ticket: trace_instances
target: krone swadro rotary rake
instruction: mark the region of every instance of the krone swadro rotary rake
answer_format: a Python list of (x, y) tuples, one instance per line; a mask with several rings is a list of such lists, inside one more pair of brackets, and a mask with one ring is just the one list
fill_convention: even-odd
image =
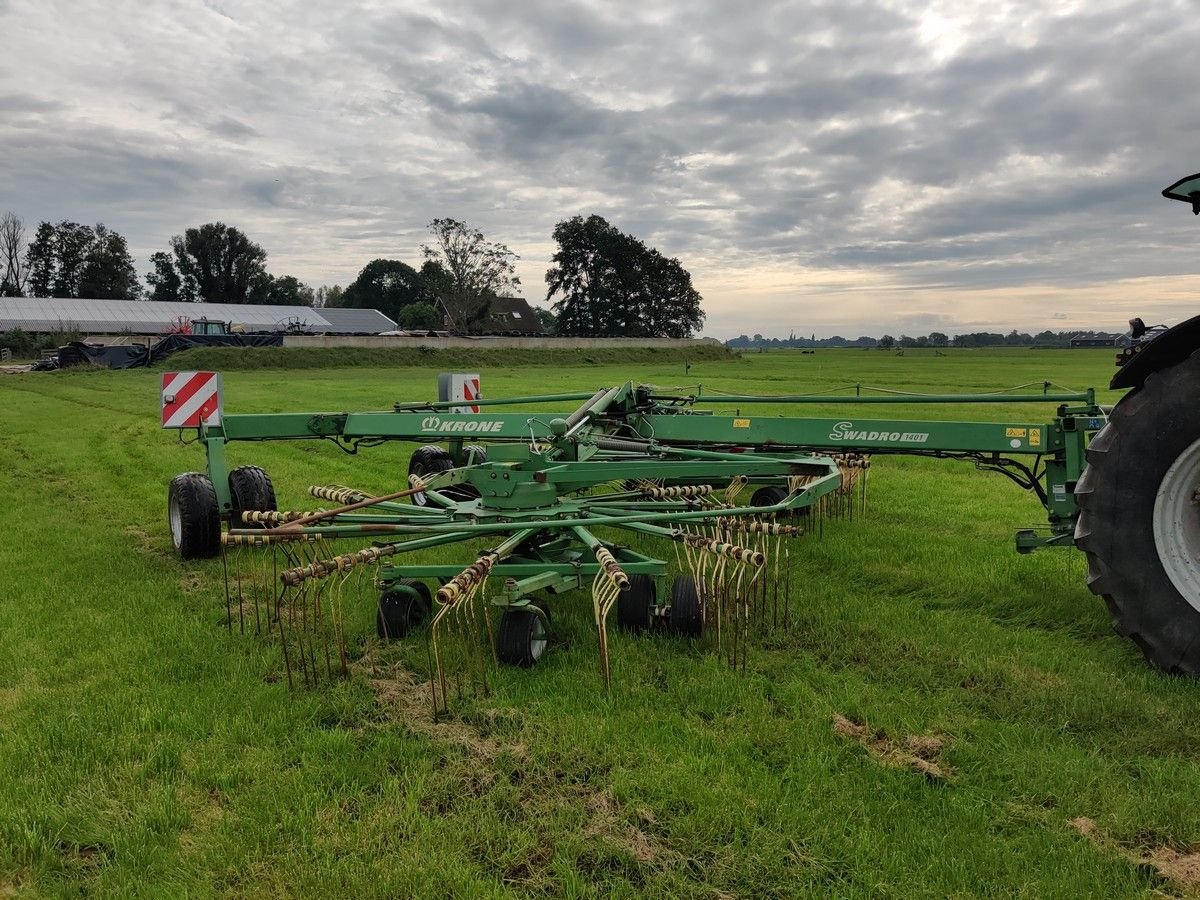
[[(586, 393), (469, 401), (476, 411), (464, 414), (461, 400), (402, 403), (385, 412), (315, 412), (221, 416), (219, 375), (175, 372), (163, 377), (164, 427), (195, 428), (207, 452), (207, 472), (179, 475), (170, 484), (168, 510), (173, 541), (182, 558), (224, 556), (230, 622), (278, 635), (289, 680), (312, 683), (348, 669), (341, 610), (347, 584), (365, 579), (378, 591), (377, 627), (383, 638), (400, 638), (429, 618), (435, 707), (445, 707), (451, 687), (486, 686), (492, 661), (533, 666), (548, 647), (551, 619), (547, 597), (590, 587), (602, 678), (611, 679), (607, 632), (610, 616), (633, 633), (658, 628), (708, 640), (734, 665), (745, 665), (749, 637), (757, 629), (788, 626), (790, 544), (829, 515), (849, 516), (864, 506), (872, 456), (902, 454), (971, 461), (980, 469), (1002, 473), (1042, 501), (1047, 526), (1017, 533), (1017, 550), (1076, 545), (1087, 554), (1089, 587), (1106, 599), (1117, 629), (1134, 640), (1152, 663), (1171, 672), (1200, 672), (1200, 419), (1193, 411), (1200, 387), (1199, 317), (1169, 329), (1132, 322), (1133, 345), (1121, 353), (1111, 387), (1131, 390), (1111, 410), (1097, 405), (1094, 391), (1063, 391), (1048, 383), (985, 394), (918, 395), (857, 386), (847, 395), (748, 396), (623, 384)], [(388, 441), (416, 441), (407, 484), (381, 496), (334, 484), (308, 489), (321, 508), (278, 512), (272, 480), (257, 466), (227, 467), (227, 443), (326, 439), (351, 452)], [(867, 420), (856, 415), (866, 404), (1009, 404), (1054, 403), (1054, 413), (1039, 421)], [(755, 408), (815, 403), (843, 408), (837, 419), (754, 414)], [(420, 562), (424, 550), (468, 544), (467, 557), (452, 565)], [(1199, 174), (1163, 192), (1200, 208)], [(661, 539), (662, 559), (639, 552), (625, 536)], [(524, 411), (525, 406), (578, 403), (571, 414)], [(705, 404), (735, 408), (736, 415), (717, 415)]]

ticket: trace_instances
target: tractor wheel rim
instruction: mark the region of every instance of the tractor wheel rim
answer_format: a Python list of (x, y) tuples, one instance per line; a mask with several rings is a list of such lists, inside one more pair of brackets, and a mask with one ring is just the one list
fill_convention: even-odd
[(543, 654), (548, 643), (546, 627), (540, 616), (533, 614), (534, 619), (531, 625), (530, 634), (530, 654), (533, 660), (538, 660)]
[(179, 548), (182, 542), (182, 517), (177, 498), (173, 496), (169, 498), (168, 510), (169, 526), (174, 547)]
[(1183, 451), (1163, 476), (1155, 500), (1153, 515), (1153, 527), (1154, 539), (1160, 562), (1173, 585), (1193, 608), (1200, 612), (1200, 506), (1195, 499), (1200, 483), (1200, 439)]

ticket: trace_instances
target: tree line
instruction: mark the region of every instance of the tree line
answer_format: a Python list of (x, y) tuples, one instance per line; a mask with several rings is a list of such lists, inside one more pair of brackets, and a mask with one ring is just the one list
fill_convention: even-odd
[(1098, 337), (1100, 333), (1092, 330), (1054, 331), (1047, 330), (1034, 334), (1013, 330), (1008, 333), (976, 332), (951, 336), (937, 331), (921, 336), (901, 335), (897, 337), (887, 334), (880, 337), (862, 336), (852, 339), (836, 336), (828, 338), (798, 337), (793, 333), (786, 339), (767, 338), (760, 334), (749, 336), (744, 334), (725, 343), (732, 349), (845, 348), (944, 348), (948, 347), (967, 348), (996, 347), (1070, 347), (1072, 339), (1083, 337)]
[[(24, 223), (12, 212), (0, 220), (0, 296), (19, 296), (311, 306), (377, 309), (406, 329), (447, 329), (468, 333), (488, 330), (493, 302), (519, 289), (518, 254), (463, 221), (440, 217), (429, 223), (430, 241), (421, 244), (419, 267), (391, 257), (370, 260), (351, 284), (313, 288), (293, 276), (268, 273), (266, 250), (235, 227), (219, 222), (207, 223), (170, 238), (167, 249), (153, 253), (143, 287), (124, 237), (101, 223), (91, 227), (70, 221), (42, 222), (27, 241)], [(546, 276), (548, 309), (535, 307), (543, 332), (578, 336), (689, 337), (703, 325), (702, 298), (681, 263), (614, 227), (598, 214), (559, 221), (552, 233), (558, 247)]]

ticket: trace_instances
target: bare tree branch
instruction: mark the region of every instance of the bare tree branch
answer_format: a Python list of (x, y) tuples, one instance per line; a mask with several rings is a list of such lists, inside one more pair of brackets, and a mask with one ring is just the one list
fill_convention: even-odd
[(491, 300), (520, 285), (520, 280), (515, 274), (515, 262), (520, 257), (503, 244), (488, 241), (482, 232), (457, 219), (437, 218), (428, 226), (436, 241), (435, 245), (423, 244), (421, 248), (425, 259), (440, 266), (448, 276), (448, 285), (437, 293), (456, 330), (470, 330), (487, 316)]
[(0, 296), (19, 296), (23, 295), (28, 276), (28, 269), (23, 258), (25, 246), (24, 227), (22, 220), (11, 212), (7, 212), (0, 220), (0, 266), (3, 270), (3, 275), (0, 279)]

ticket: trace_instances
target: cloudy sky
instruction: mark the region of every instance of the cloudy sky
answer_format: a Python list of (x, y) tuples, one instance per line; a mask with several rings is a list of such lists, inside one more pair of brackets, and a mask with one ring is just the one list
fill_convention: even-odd
[(708, 334), (814, 332), (818, 335), (1121, 326), (1131, 314), (1174, 322), (1200, 308), (1200, 225), (1185, 206), (1160, 199), (1161, 188), (1200, 169), (1199, 18), (1184, 0), (1017, 2), (996, 0), (836, 0), (832, 2), (518, 2), (445, 0), (436, 4), (327, 2), (0, 0), (0, 208), (36, 220), (102, 221), (127, 235), (139, 267), (176, 232), (217, 218), (240, 227), (269, 251), (269, 270), (317, 284), (350, 282), (365, 262), (380, 255), (416, 262), (431, 217), (462, 217), (520, 253), (525, 297), (541, 301), (555, 221), (594, 212), (682, 261), (705, 298)]

